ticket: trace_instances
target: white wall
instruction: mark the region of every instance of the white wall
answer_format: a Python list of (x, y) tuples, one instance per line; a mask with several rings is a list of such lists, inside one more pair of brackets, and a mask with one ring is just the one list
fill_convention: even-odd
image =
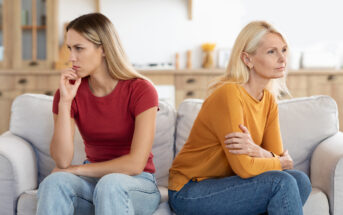
[[(101, 0), (101, 11), (112, 20), (119, 34), (131, 62), (136, 63), (167, 62), (173, 62), (175, 53), (180, 52), (181, 67), (185, 66), (185, 52), (189, 49), (193, 51), (193, 67), (200, 67), (201, 52), (200, 45), (205, 42), (217, 42), (217, 48), (231, 47), (236, 36), (244, 25), (253, 20), (265, 20), (270, 22), (286, 36), (292, 48), (303, 50), (313, 46), (320, 42), (343, 43), (343, 30), (342, 25), (343, 15), (341, 11), (343, 4), (342, 0), (322, 0), (318, 1), (312, 0), (235, 0), (193, 0), (193, 20), (188, 20), (187, 13), (187, 0)], [(68, 21), (84, 13), (94, 12), (94, 0), (60, 0), (59, 13), (60, 27), (64, 21)]]

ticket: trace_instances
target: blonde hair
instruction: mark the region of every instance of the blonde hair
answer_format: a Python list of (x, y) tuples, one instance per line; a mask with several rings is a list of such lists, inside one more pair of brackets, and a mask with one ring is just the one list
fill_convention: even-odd
[[(286, 42), (283, 36), (275, 29), (268, 23), (263, 21), (256, 21), (250, 23), (244, 27), (238, 36), (233, 47), (227, 68), (226, 73), (222, 76), (216, 79), (210, 84), (209, 89), (209, 93), (213, 92), (217, 88), (222, 85), (229, 82), (234, 83), (243, 84), (248, 82), (249, 78), (249, 73), (250, 71), (243, 61), (241, 57), (242, 53), (245, 52), (250, 54), (254, 54), (259, 44), (262, 37), (268, 33), (273, 33), (279, 35), (286, 44)], [(276, 79), (272, 79), (266, 88), (277, 98), (281, 96), (281, 93), (289, 94), (286, 84), (286, 77)]]
[(72, 21), (67, 25), (66, 30), (72, 29), (76, 31), (82, 35), (97, 46), (102, 46), (105, 54), (106, 63), (109, 70), (109, 73), (112, 78), (118, 80), (127, 80), (137, 78), (148, 80), (147, 78), (137, 72), (129, 61), (124, 51), (120, 41), (117, 33), (112, 23), (107, 17), (100, 13), (91, 13), (80, 16)]

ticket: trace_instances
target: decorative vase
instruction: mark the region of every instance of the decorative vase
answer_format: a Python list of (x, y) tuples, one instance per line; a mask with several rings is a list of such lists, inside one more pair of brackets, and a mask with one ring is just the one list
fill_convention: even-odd
[(204, 51), (202, 66), (204, 68), (213, 68), (214, 66), (214, 62), (213, 51)]

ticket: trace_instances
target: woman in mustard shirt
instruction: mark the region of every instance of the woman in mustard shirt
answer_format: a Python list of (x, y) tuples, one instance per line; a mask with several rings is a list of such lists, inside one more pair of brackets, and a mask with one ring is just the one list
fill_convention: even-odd
[(307, 175), (300, 171), (292, 170), (293, 162), (287, 150), (283, 149), (279, 125), (278, 110), (276, 99), (282, 90), (288, 92), (285, 83), (285, 71), (287, 60), (287, 45), (282, 35), (266, 22), (251, 22), (241, 31), (236, 40), (225, 75), (210, 86), (211, 94), (204, 102), (191, 130), (188, 140), (174, 161), (170, 170), (169, 181), (169, 202), (172, 209), (176, 214), (247, 214), (247, 215), (264, 213), (281, 215), (286, 214), (292, 215), (303, 214), (302, 208), (311, 191), (311, 184)]

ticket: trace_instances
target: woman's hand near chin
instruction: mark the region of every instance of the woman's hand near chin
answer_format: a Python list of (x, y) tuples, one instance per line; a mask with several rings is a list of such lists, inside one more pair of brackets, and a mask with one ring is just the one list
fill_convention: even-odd
[(71, 103), (74, 98), (81, 83), (81, 78), (77, 76), (76, 72), (72, 68), (68, 68), (64, 70), (62, 70), (61, 75), (59, 88), (60, 90), (60, 101), (67, 103)]

